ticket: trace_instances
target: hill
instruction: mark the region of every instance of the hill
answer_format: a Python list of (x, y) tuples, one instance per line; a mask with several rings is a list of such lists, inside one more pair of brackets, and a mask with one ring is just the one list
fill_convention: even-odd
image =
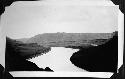
[(87, 45), (87, 46), (91, 44), (95, 44), (99, 45), (104, 43), (114, 36), (114, 35), (118, 35), (118, 32), (116, 31), (112, 33), (64, 33), (66, 32), (60, 33), (61, 32), (53, 33), (47, 33), (35, 35), (34, 37), (28, 38), (17, 39), (15, 40), (20, 41), (24, 43), (37, 43), (39, 45), (50, 47), (56, 47), (71, 46), (80, 46), (85, 45), (83, 46)]

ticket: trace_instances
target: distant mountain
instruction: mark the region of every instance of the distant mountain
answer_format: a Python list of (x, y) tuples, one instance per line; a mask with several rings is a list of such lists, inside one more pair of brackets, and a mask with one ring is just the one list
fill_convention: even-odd
[(63, 33), (65, 32), (61, 33), (57, 32), (59, 33), (49, 33), (39, 34), (33, 37), (29, 38), (18, 39), (18, 41), (21, 41), (25, 43), (36, 43), (40, 45), (47, 46), (60, 46), (75, 45), (82, 45), (86, 43), (86, 44), (90, 43), (90, 41), (98, 39), (97, 41), (99, 41), (101, 38), (101, 42), (103, 38), (104, 39), (103, 42), (108, 39), (111, 38), (112, 38), (113, 35), (118, 33), (114, 32), (115, 33)]
[(58, 46), (62, 46), (60, 45), (65, 46), (66, 44), (71, 45), (75, 45), (73, 44), (77, 45), (82, 44), (83, 46), (83, 43), (87, 43), (89, 40), (100, 39), (108, 39), (112, 37), (112, 33), (47, 33), (43, 34), (40, 34), (33, 37), (27, 40), (26, 43), (37, 43), (41, 45), (47, 45), (51, 46), (49, 45), (53, 46), (57, 45)]
[(31, 38), (22, 38), (20, 39), (16, 39), (14, 40), (20, 41), (24, 43), (26, 43), (27, 40)]

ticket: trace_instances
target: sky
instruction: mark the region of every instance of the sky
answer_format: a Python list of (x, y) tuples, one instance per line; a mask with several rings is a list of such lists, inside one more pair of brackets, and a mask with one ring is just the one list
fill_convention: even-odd
[(1, 25), (4, 26), (7, 34), (10, 38), (18, 39), (21, 38), (27, 38), (32, 37), (38, 34), (47, 33), (65, 32), (68, 33), (108, 33), (117, 30), (118, 24), (118, 8), (114, 6), (85, 6), (81, 4), (79, 5), (71, 4), (73, 5), (68, 4), (66, 5), (63, 3), (53, 3), (41, 2), (40, 5), (31, 3), (27, 3), (21, 2), (23, 3), (15, 3), (5, 9), (5, 11), (2, 17)]

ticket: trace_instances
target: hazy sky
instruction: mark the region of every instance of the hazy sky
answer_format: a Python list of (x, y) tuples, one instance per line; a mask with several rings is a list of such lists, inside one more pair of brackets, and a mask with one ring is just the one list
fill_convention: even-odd
[(42, 5), (30, 5), (26, 4), (22, 6), (19, 4), (14, 4), (6, 8), (6, 10), (2, 17), (2, 26), (6, 27), (7, 36), (11, 37), (12, 38), (24, 38), (31, 37), (38, 34), (45, 33), (63, 32), (72, 33), (78, 33), (95, 32), (112, 32), (116, 30), (117, 30), (118, 23), (117, 12), (118, 12), (116, 7), (112, 6), (92, 6), (74, 5), (65, 5), (61, 4), (61, 6), (58, 2), (58, 5), (53, 4), (53, 5), (49, 3), (49, 4), (42, 3)]

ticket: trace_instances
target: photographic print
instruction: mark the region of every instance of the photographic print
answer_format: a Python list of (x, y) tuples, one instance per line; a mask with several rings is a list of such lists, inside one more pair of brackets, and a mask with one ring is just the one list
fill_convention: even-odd
[(74, 72), (81, 72), (79, 73), (86, 72), (108, 72), (113, 73), (117, 72), (118, 62), (118, 7), (116, 6), (104, 6), (100, 5), (96, 6), (92, 5), (87, 5), (85, 6), (81, 4), (70, 4), (66, 2), (63, 3), (59, 2), (55, 3), (54, 1), (52, 2), (43, 1), (39, 4), (32, 3), (16, 2), (11, 5), (12, 6), (7, 7), (5, 12), (3, 16), (3, 26), (5, 26), (6, 33), (6, 37), (5, 60), (5, 66), (6, 70), (10, 72), (25, 71), (35, 71), (50, 73), (61, 72), (65, 73), (69, 72), (73, 73)]

